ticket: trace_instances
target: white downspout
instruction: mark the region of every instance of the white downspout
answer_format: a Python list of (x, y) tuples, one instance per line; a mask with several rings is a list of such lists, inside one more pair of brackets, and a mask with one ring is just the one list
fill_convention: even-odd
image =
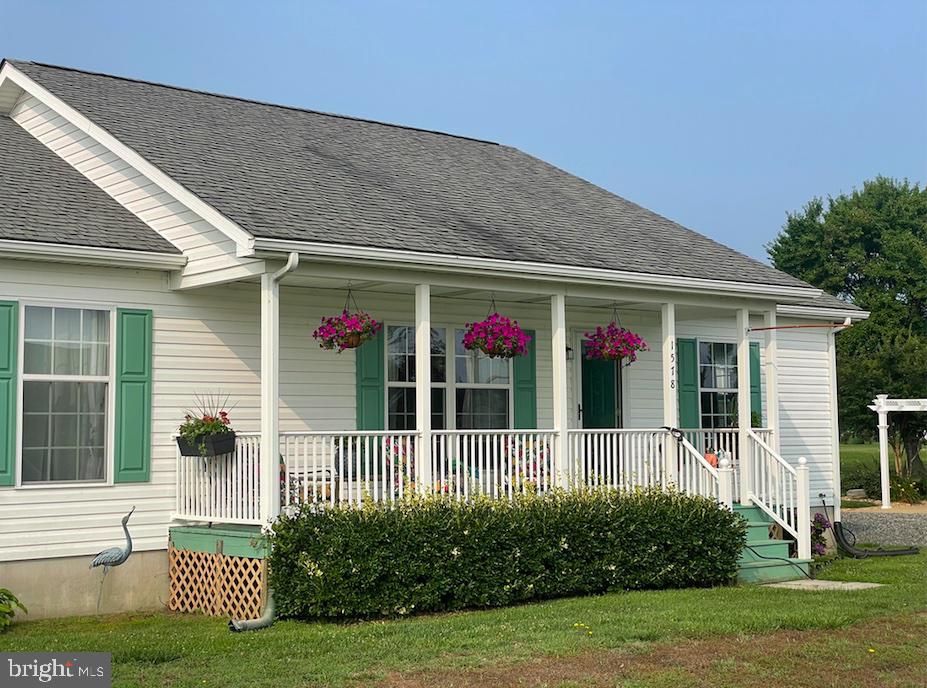
[(273, 273), (261, 274), (261, 433), (260, 456), (260, 520), (266, 528), (280, 514), (279, 466), (280, 446), (279, 435), (279, 283), (284, 276), (298, 267), (299, 256), (298, 252), (291, 252), (284, 267)]

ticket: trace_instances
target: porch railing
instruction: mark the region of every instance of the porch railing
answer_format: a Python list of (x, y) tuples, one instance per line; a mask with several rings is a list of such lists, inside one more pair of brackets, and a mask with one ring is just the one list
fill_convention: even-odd
[(683, 435), (682, 440), (677, 443), (677, 463), (675, 467), (675, 474), (672, 481), (681, 492), (713, 499), (719, 502), (725, 502), (729, 500), (723, 496), (729, 491), (722, 488), (720, 482), (721, 478), (717, 467), (711, 465), (702, 453)]
[(317, 504), (347, 503), (357, 505), (368, 499), (375, 501), (395, 501), (403, 498), (407, 490), (415, 489), (415, 459), (419, 442), (419, 433), (412, 431), (357, 431), (353, 432), (293, 432), (281, 433), (281, 454), (280, 483), (282, 507), (293, 507), (308, 503)]
[(798, 545), (798, 557), (807, 559), (811, 557), (810, 536), (810, 491), (808, 470), (805, 458), (800, 458), (798, 466), (794, 467), (786, 461), (763, 439), (755, 431), (747, 431), (750, 449), (748, 478), (749, 482), (748, 496), (751, 502), (766, 513), (787, 532), (795, 538)]
[(230, 455), (206, 458), (177, 456), (177, 464), (175, 486), (175, 517), (187, 520), (243, 524), (260, 524), (260, 462), (259, 458), (260, 437), (258, 433), (237, 433), (235, 449)]
[(442, 430), (432, 432), (431, 449), (431, 482), (435, 492), (465, 499), (478, 494), (495, 498), (508, 497), (529, 491), (545, 492), (556, 486), (555, 432), (550, 430)]
[[(291, 432), (279, 435), (279, 485), (282, 508), (306, 505), (360, 504), (365, 500), (398, 501), (410, 490), (446, 494), (462, 500), (477, 495), (502, 498), (529, 491), (545, 492), (558, 485), (620, 488), (676, 486), (680, 491), (731, 504), (733, 495), (745, 494), (727, 481), (739, 481), (741, 472), (748, 477), (746, 496), (799, 542), (799, 556), (810, 555), (810, 505), (807, 467), (803, 458), (793, 467), (771, 448), (768, 430), (749, 430), (747, 462), (740, 460), (736, 429), (684, 431), (683, 439), (677, 442), (666, 429), (568, 430), (563, 456), (557, 454), (557, 433), (552, 430), (442, 430), (432, 432), (429, 466), (417, 465), (416, 457), (422, 455), (420, 434), (413, 431)], [(177, 457), (175, 518), (184, 520), (250, 524), (261, 523), (259, 434), (239, 432), (233, 454), (208, 459)], [(706, 453), (721, 450), (745, 471), (720, 470), (706, 459)]]
[[(740, 495), (740, 491), (739, 432), (738, 428), (703, 428), (699, 429), (683, 429), (685, 438), (703, 455), (712, 454), (718, 456), (721, 451), (731, 462), (731, 466), (734, 470), (733, 477), (733, 494)], [(756, 427), (753, 431), (759, 438), (768, 443), (770, 442), (772, 433), (770, 429)]]
[(666, 478), (664, 470), (668, 433), (662, 430), (603, 429), (568, 430), (568, 458), (565, 468), (568, 481), (572, 484), (594, 487), (602, 486), (620, 488), (666, 486)]

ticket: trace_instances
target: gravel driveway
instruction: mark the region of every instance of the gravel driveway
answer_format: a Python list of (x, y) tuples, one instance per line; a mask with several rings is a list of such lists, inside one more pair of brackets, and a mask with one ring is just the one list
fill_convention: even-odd
[(873, 543), (887, 545), (910, 545), (927, 546), (927, 513), (898, 513), (873, 511), (842, 510), (842, 523), (855, 534), (858, 543)]

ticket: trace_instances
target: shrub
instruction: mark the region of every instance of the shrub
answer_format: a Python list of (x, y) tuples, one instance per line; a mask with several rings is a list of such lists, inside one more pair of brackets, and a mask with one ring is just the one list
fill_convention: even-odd
[[(855, 464), (844, 469), (841, 476), (841, 488), (844, 495), (848, 489), (864, 489), (868, 498), (877, 499), (881, 497), (881, 477), (879, 465)], [(927, 497), (927, 480), (908, 477), (901, 478), (896, 475), (894, 470), (890, 470), (890, 485), (893, 500), (916, 503)]]
[(858, 463), (841, 469), (841, 489), (844, 494), (850, 489), (864, 489), (868, 498), (875, 499), (881, 495), (881, 483), (880, 470), (877, 464), (874, 466), (870, 464)]
[(626, 589), (704, 587), (729, 583), (736, 577), (738, 557), (745, 541), (744, 521), (707, 499), (657, 491), (591, 490), (519, 496), (511, 501), (480, 499), (465, 504), (441, 497), (416, 498), (394, 505), (369, 503), (362, 508), (305, 509), (292, 516), (283, 516), (274, 524), (269, 568), (278, 614), (288, 617), (363, 617), (498, 606), (555, 597)]
[(890, 489), (891, 498), (893, 501), (904, 502), (910, 504), (917, 504), (923, 501), (925, 482), (909, 478), (904, 478), (895, 476), (891, 478)]
[(26, 609), (11, 591), (5, 588), (0, 588), (0, 633), (6, 631), (13, 622), (17, 609), (27, 614)]

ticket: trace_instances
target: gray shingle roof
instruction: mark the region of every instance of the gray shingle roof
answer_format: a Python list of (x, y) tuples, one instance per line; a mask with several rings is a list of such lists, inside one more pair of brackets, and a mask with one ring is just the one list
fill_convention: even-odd
[(129, 212), (9, 118), (0, 117), (0, 229), (0, 238), (16, 240), (158, 252), (180, 253), (172, 245)]
[(862, 309), (853, 304), (826, 293), (823, 293), (822, 295), (813, 300), (801, 302), (793, 305), (808, 306), (819, 308), (839, 309), (853, 311), (858, 311), (862, 312)]
[(803, 282), (514, 148), (461, 137), (28, 62), (12, 64), (125, 143), (256, 237), (355, 245), (660, 274), (806, 287)]

